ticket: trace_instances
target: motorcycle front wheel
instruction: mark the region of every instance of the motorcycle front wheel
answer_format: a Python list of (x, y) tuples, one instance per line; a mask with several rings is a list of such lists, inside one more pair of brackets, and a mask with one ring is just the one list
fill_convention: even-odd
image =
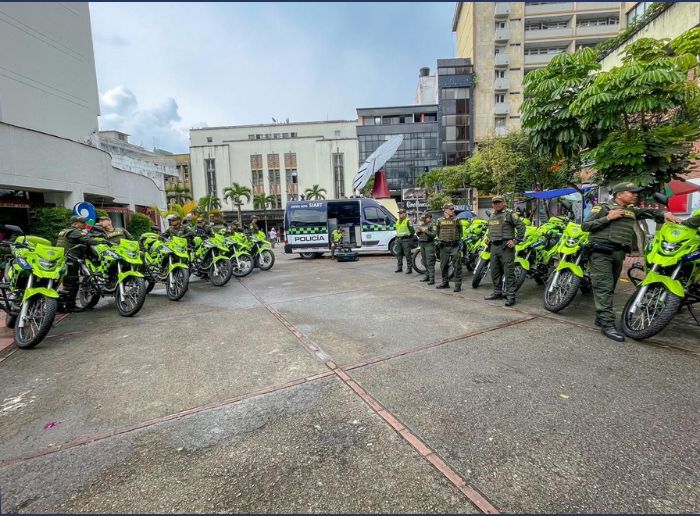
[(99, 301), (100, 297), (100, 293), (95, 287), (93, 283), (85, 278), (80, 284), (77, 299), (80, 306), (85, 309), (89, 309), (94, 308)]
[(58, 305), (58, 300), (41, 295), (36, 295), (25, 301), (27, 308), (24, 323), (21, 327), (18, 320), (15, 329), (15, 343), (19, 348), (26, 349), (33, 348), (43, 340), (51, 328), (55, 317)]
[(232, 275), (239, 278), (244, 277), (251, 273), (254, 266), (252, 257), (249, 255), (242, 255), (237, 258), (233, 258), (231, 261), (232, 267)]
[(417, 252), (413, 252), (413, 269), (419, 274), (425, 274), (426, 270), (426, 265), (423, 261), (422, 253), (419, 251)]
[(654, 336), (667, 326), (678, 311), (682, 299), (669, 291), (661, 284), (653, 284), (648, 287), (635, 312), (631, 314), (631, 307), (638, 295), (639, 289), (629, 298), (623, 310), (621, 324), (623, 333), (634, 339), (641, 340)]
[(480, 258), (474, 271), (472, 282), (472, 288), (478, 288), (481, 282), (486, 275), (488, 270), (489, 270), (490, 260), (486, 260), (482, 258)]
[(178, 301), (184, 296), (188, 289), (189, 283), (189, 270), (182, 268), (176, 268), (170, 273), (166, 279), (166, 294), (169, 299), (173, 301)]
[(147, 294), (146, 289), (146, 283), (143, 277), (130, 276), (123, 280), (123, 286), (124, 294), (122, 295), (118, 284), (115, 291), (115, 296), (117, 309), (120, 315), (126, 317), (130, 317), (136, 314), (142, 308)]
[(514, 272), (515, 280), (515, 291), (518, 291), (522, 286), (527, 278), (527, 272), (520, 264), (516, 264)]
[[(544, 306), (547, 310), (555, 313), (560, 311), (570, 304), (576, 295), (582, 280), (569, 269), (562, 269), (558, 275), (554, 273), (550, 275), (550, 279), (547, 283), (544, 294)], [(551, 288), (556, 278), (556, 282), (553, 289)]]
[(232, 276), (232, 265), (230, 259), (224, 259), (210, 265), (209, 270), (209, 278), (212, 284), (219, 287), (226, 285)]
[(258, 256), (258, 261), (259, 267), (262, 271), (266, 271), (271, 269), (275, 262), (275, 257), (273, 252), (269, 250), (263, 250)]

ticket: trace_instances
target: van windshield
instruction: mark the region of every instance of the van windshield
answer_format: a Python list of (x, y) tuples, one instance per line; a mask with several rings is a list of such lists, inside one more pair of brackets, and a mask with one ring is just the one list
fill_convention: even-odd
[(327, 218), (326, 213), (326, 206), (320, 208), (298, 207), (292, 207), (289, 211), (288, 215), (289, 227), (298, 227), (313, 226), (326, 225)]

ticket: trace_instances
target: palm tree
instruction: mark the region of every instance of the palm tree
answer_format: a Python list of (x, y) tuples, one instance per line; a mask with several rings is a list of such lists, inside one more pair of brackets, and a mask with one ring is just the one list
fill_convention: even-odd
[(170, 204), (179, 204), (181, 205), (188, 201), (193, 199), (191, 192), (186, 186), (179, 184), (174, 184), (167, 188), (166, 189), (166, 197), (170, 200)]
[(314, 184), (311, 188), (306, 188), (305, 193), (306, 199), (313, 199), (318, 200), (325, 199), (326, 190), (324, 188), (320, 188), (318, 184)]
[(202, 216), (209, 217), (212, 210), (217, 210), (221, 208), (221, 200), (217, 197), (213, 195), (209, 195), (200, 198), (198, 204), (198, 211)]
[[(225, 201), (229, 201), (237, 208), (238, 214), (238, 221), (239, 227), (242, 226), (241, 208), (244, 203), (250, 202), (252, 193), (251, 189), (238, 183), (235, 182), (229, 187), (224, 188), (223, 193), (223, 198)], [(241, 199), (246, 198), (245, 202)]]
[(265, 228), (265, 232), (267, 235), (267, 206), (272, 204), (275, 202), (275, 198), (271, 195), (267, 195), (263, 194), (255, 195), (253, 201), (255, 209), (262, 209), (263, 211)]

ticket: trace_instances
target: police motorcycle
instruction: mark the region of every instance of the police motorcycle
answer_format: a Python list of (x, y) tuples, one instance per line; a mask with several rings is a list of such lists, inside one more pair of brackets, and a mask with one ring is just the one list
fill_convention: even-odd
[(66, 264), (63, 248), (52, 246), (48, 240), (37, 236), (25, 235), (17, 225), (1, 225), (0, 232), (19, 235), (12, 241), (3, 241), (1, 245), (9, 247), (10, 253), (0, 277), (0, 304), (6, 315), (5, 321), (7, 328), (14, 328), (14, 341), (19, 348), (28, 349), (35, 347), (44, 339), (52, 327), (58, 306), (59, 294), (57, 288), (66, 272)]
[(87, 247), (84, 259), (78, 259), (71, 256), (69, 251), (67, 259), (79, 263), (79, 279), (78, 302), (80, 306), (86, 309), (93, 308), (98, 302), (101, 297), (114, 296), (118, 313), (125, 317), (131, 317), (138, 313), (143, 306), (147, 293), (146, 282), (142, 271), (144, 265), (138, 241), (122, 239), (119, 244), (113, 244), (105, 240), (97, 244), (87, 246), (80, 244), (72, 249), (80, 247)]
[(543, 285), (548, 279), (556, 264), (558, 246), (567, 223), (568, 219), (561, 216), (552, 216), (541, 226), (535, 227), (528, 224), (524, 240), (515, 247), (515, 269), (516, 291), (520, 289), (527, 278), (531, 278), (539, 285)]
[(581, 229), (581, 225), (570, 221), (566, 226), (556, 250), (558, 263), (546, 284), (544, 295), (544, 307), (551, 312), (559, 312), (568, 306), (575, 297), (579, 289), (584, 293), (591, 293), (591, 283), (589, 269), (590, 248), (589, 243), (589, 234)]
[(478, 288), (490, 269), (490, 261), (491, 255), (490, 250), (490, 246), (488, 238), (488, 232), (484, 232), (484, 233), (477, 245), (478, 258), (474, 270), (472, 281), (472, 288)]
[(147, 232), (142, 234), (139, 240), (142, 249), (144, 262), (144, 272), (147, 283), (147, 292), (151, 291), (156, 283), (165, 283), (167, 297), (173, 301), (177, 301), (183, 297), (189, 288), (189, 256), (187, 239), (173, 235), (169, 236), (163, 235), (153, 232)]
[(190, 270), (192, 274), (209, 281), (215, 286), (221, 287), (227, 284), (232, 276), (232, 264), (229, 258), (229, 250), (226, 240), (223, 235), (217, 233), (210, 237), (204, 238), (197, 236), (194, 237), (194, 247), (190, 249)]
[(242, 245), (240, 237), (236, 237), (240, 233), (229, 233), (225, 230), (218, 231), (224, 238), (227, 246), (232, 267), (232, 275), (238, 278), (244, 277), (250, 274), (254, 267), (254, 260), (249, 251), (250, 246)]
[(483, 237), (488, 228), (488, 222), (483, 219), (475, 218), (464, 232), (463, 240), (463, 249), (462, 262), (469, 271), (474, 271), (476, 267), (481, 251), (481, 245)]
[(259, 268), (263, 271), (267, 271), (271, 269), (275, 261), (275, 256), (271, 247), (271, 243), (267, 240), (263, 231), (259, 231), (249, 237), (252, 246), (251, 249), (251, 253), (254, 258), (254, 266)]
[[(696, 323), (700, 323), (692, 307), (700, 301), (700, 235), (697, 229), (666, 221), (655, 234), (654, 238), (645, 248), (643, 265), (637, 264), (628, 270), (628, 276), (637, 289), (627, 301), (622, 312), (621, 325), (622, 331), (629, 337), (640, 340), (654, 336), (665, 328), (682, 308), (686, 307)], [(657, 195), (657, 199), (667, 204), (666, 196)], [(700, 210), (696, 210), (692, 216), (700, 216)], [(644, 278), (640, 279), (638, 274), (641, 270), (644, 274)]]

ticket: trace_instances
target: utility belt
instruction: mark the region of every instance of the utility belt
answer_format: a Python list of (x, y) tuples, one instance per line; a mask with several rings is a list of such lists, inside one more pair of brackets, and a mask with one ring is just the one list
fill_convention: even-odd
[(435, 239), (421, 239), (419, 238), (418, 240), (420, 244), (433, 243)]
[(603, 254), (610, 255), (617, 251), (624, 251), (626, 254), (631, 252), (630, 246), (617, 243), (613, 242), (594, 241), (589, 244), (591, 253), (598, 253)]
[(456, 247), (460, 245), (461, 244), (461, 240), (456, 240), (452, 241), (441, 241), (439, 242), (441, 247)]
[(407, 236), (400, 236), (396, 237), (400, 240), (409, 239), (413, 238), (409, 235), (405, 235)]
[[(506, 244), (510, 239), (503, 239), (501, 240), (496, 240), (490, 241), (490, 244), (493, 245), (498, 246), (502, 246)], [(515, 239), (511, 239), (514, 240), (515, 242)]]

